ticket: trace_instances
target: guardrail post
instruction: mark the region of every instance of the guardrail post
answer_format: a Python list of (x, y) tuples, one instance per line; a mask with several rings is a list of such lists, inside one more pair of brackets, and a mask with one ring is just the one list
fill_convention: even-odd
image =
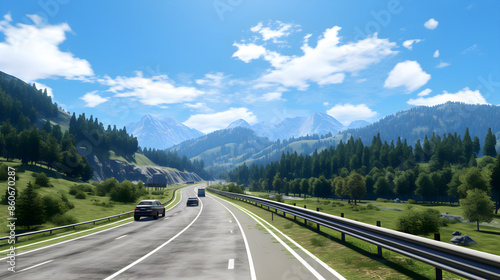
[[(321, 224), (317, 223), (317, 232), (320, 232), (320, 225)], [(319, 208), (315, 209), (319, 212)]]
[[(377, 247), (378, 251), (378, 256), (381, 257), (382, 257), (382, 247), (379, 246)], [(376, 224), (378, 227), (381, 227), (381, 222), (379, 221), (377, 221)]]
[[(343, 233), (341, 233), (341, 238), (342, 242), (345, 242), (345, 234)], [(341, 217), (344, 218), (344, 213), (341, 213)]]
[(305, 204), (304, 206), (305, 210), (307, 208)]
[(52, 234), (52, 230), (50, 230), (50, 234)]
[(296, 206), (296, 203), (293, 203), (293, 206)]
[(274, 212), (271, 212), (272, 216), (272, 221), (274, 221)]
[[(443, 279), (442, 274), (442, 270), (436, 267), (435, 270), (436, 276), (436, 280), (441, 280)], [(438, 232), (436, 233), (434, 233), (434, 240), (440, 241), (440, 233)]]

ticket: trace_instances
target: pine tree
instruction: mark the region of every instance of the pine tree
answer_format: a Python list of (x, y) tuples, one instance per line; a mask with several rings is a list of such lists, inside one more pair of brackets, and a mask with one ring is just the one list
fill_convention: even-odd
[(494, 157), (497, 155), (496, 148), (496, 137), (492, 132), (491, 128), (489, 128), (488, 132), (485, 138), (485, 142), (483, 148), (483, 155), (485, 156), (489, 156)]
[(495, 166), (493, 169), (491, 176), (491, 182), (490, 182), (492, 189), (492, 191), (496, 192), (497, 196), (496, 199), (496, 203), (495, 214), (498, 214), (498, 210), (500, 202), (500, 153), (496, 158)]
[(28, 182), (26, 189), (21, 193), (17, 201), (16, 208), (16, 213), (17, 223), (21, 226), (27, 226), (28, 230), (29, 230), (31, 226), (43, 224), (45, 221), (45, 216), (43, 202), (41, 198), (38, 194), (34, 189), (31, 183), (32, 182)]
[(473, 140), (473, 151), (477, 157), (478, 153), (479, 155), (480, 147), (480, 141), (478, 136), (475, 136)]
[(464, 149), (464, 157), (465, 159), (469, 159), (473, 154), (473, 143), (469, 133), (469, 128), (467, 128), (464, 135), (462, 144)]
[(414, 193), (424, 199), (427, 199), (431, 197), (435, 192), (434, 184), (431, 178), (428, 174), (424, 173), (420, 173), (416, 181), (416, 187), (417, 187)]

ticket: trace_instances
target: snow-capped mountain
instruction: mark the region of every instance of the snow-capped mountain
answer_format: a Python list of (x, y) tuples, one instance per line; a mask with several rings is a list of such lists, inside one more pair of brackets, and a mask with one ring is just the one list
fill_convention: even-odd
[(164, 149), (190, 139), (196, 138), (205, 134), (195, 129), (190, 128), (179, 122), (171, 118), (167, 118), (160, 120), (150, 115), (145, 115), (137, 122), (131, 123), (126, 126), (128, 132), (132, 134), (138, 138), (139, 145), (142, 147), (148, 147), (159, 149)]
[(262, 121), (253, 125), (248, 124), (247, 122), (241, 119), (230, 124), (226, 129), (230, 129), (236, 127), (242, 127), (249, 128), (255, 131), (257, 135), (269, 138), (270, 140), (285, 139), (293, 137), (298, 137), (315, 134), (322, 135), (329, 133), (335, 134), (339, 131), (345, 129), (345, 128), (338, 120), (327, 114), (316, 112), (307, 117), (302, 117), (286, 118), (275, 124)]
[(230, 125), (225, 128), (227, 129), (231, 129), (237, 127), (241, 127), (245, 128), (252, 129), (252, 126), (246, 122), (246, 121), (242, 119), (238, 119), (230, 124)]

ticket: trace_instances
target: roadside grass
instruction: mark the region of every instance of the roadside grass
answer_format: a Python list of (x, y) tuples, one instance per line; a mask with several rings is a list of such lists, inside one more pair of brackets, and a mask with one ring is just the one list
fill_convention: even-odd
[[(94, 223), (95, 225), (91, 224), (83, 225), (73, 228), (63, 229), (55, 231), (51, 234), (48, 232), (19, 238), (16, 243), (17, 253), (27, 251), (72, 239), (118, 226), (132, 221), (133, 214), (128, 214), (118, 218), (113, 218), (110, 220), (105, 220)], [(187, 185), (175, 185), (161, 201), (164, 202), (171, 198), (175, 190), (185, 187)], [(180, 192), (177, 192), (176, 196), (170, 203), (166, 205), (166, 210), (170, 209), (178, 203), (181, 198)], [(0, 253), (10, 247), (6, 240), (2, 240), (0, 243)], [(104, 215), (91, 218), (84, 221), (86, 221), (105, 217), (111, 215)], [(143, 199), (158, 199), (158, 196), (150, 196)], [(131, 211), (130, 206), (127, 210), (120, 213)], [(115, 215), (119, 213), (114, 213)]]
[[(36, 189), (41, 196), (49, 195), (60, 197), (63, 193), (75, 207), (64, 213), (75, 218), (77, 222), (82, 222), (114, 215), (133, 210), (136, 202), (132, 203), (122, 203), (110, 201), (110, 196), (102, 197), (86, 193), (86, 199), (76, 199), (75, 196), (69, 194), (69, 190), (71, 186), (82, 184), (94, 187), (90, 184), (81, 182), (62, 176), (58, 173), (39, 166), (20, 166), (20, 162), (16, 161), (10, 162), (1, 161), (5, 164), (18, 168), (16, 174), (19, 178), (16, 182), (16, 186), (19, 194), (24, 190), (30, 180), (33, 184), (36, 178), (32, 176), (35, 173), (44, 172), (50, 179), (50, 183), (54, 187), (44, 187)], [(174, 189), (186, 186), (184, 185), (173, 185), (168, 187), (164, 193), (155, 195), (149, 190), (149, 194), (137, 199), (157, 199), (163, 202), (168, 200), (172, 195)], [(7, 224), (7, 218), (9, 218), (8, 205), (0, 205), (0, 224)], [(55, 227), (57, 226), (49, 221), (44, 224), (31, 228), (32, 231)], [(0, 197), (5, 194), (7, 187), (7, 181), (0, 181)], [(8, 233), (8, 227), (0, 227), (0, 236), (6, 236)], [(17, 233), (22, 233), (28, 231), (23, 228), (17, 228)]]
[[(345, 244), (341, 240), (341, 233), (322, 227), (320, 233), (316, 233), (316, 224), (309, 222), (306, 227), (302, 219), (295, 220), (289, 215), (285, 218), (275, 214), (274, 221), (271, 221), (271, 212), (251, 204), (233, 200), (229, 200), (246, 208), (268, 221), (321, 259), (348, 279), (435, 279), (435, 269), (431, 266), (387, 250), (383, 250), (383, 260), (377, 256), (377, 247), (366, 242), (347, 236)], [(368, 203), (378, 206), (405, 209), (408, 204), (398, 203), (386, 203), (371, 201), (365, 201), (356, 207), (347, 203), (347, 201), (318, 199), (314, 197), (303, 200), (285, 200), (289, 204), (295, 204), (302, 208), (305, 204), (308, 209), (320, 208), (320, 211), (339, 216), (343, 212), (345, 217), (354, 220), (375, 225), (377, 221), (381, 221), (383, 227), (392, 229), (396, 228), (395, 221), (402, 212), (393, 210), (365, 207)], [(443, 242), (447, 242), (453, 237), (452, 232), (457, 230), (470, 236), (480, 243), (467, 248), (500, 255), (500, 228), (481, 224), (479, 233), (474, 223), (458, 222), (440, 228), (441, 237)], [(436, 208), (442, 213), (447, 213), (455, 215), (462, 215), (460, 206), (438, 205), (412, 205), (412, 207), (423, 209)], [(451, 273), (443, 271), (444, 279), (465, 279)], [(251, 193), (256, 196), (268, 193)], [(327, 243), (322, 245), (321, 237)], [(433, 234), (424, 237), (433, 238)], [(494, 220), (498, 223), (498, 215)]]
[[(397, 230), (396, 224), (397, 218), (404, 212), (388, 209), (383, 209), (377, 208), (369, 209), (368, 204), (376, 206), (399, 209), (406, 209), (410, 207), (421, 210), (430, 208), (436, 209), (442, 213), (447, 213), (453, 215), (463, 215), (462, 208), (458, 205), (420, 204), (414, 204), (372, 201), (368, 200), (364, 200), (355, 207), (353, 203), (349, 204), (347, 200), (320, 199), (316, 198), (309, 198), (301, 200), (285, 200), (285, 203), (303, 207), (305, 204), (307, 208), (315, 210), (318, 208), (323, 212), (339, 216), (344, 213), (345, 217), (353, 220), (375, 225), (377, 221), (380, 221), (382, 227)], [(461, 222), (448, 221), (448, 225), (440, 227), (441, 240), (448, 243), (453, 237), (452, 233), (459, 230), (463, 235), (466, 234), (479, 243), (468, 247), (468, 248), (493, 254), (500, 255), (500, 216), (496, 215), (491, 224), (484, 223), (480, 224), (480, 231), (476, 231), (476, 224), (465, 221)], [(258, 196), (269, 195), (266, 192), (250, 192), (252, 196)], [(423, 236), (432, 239), (434, 238), (434, 234)]]

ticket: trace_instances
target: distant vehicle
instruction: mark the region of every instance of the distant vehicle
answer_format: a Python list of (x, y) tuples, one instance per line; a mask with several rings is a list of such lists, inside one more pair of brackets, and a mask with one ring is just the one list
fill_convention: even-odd
[(197, 197), (192, 197), (188, 198), (187, 202), (187, 206), (197, 206), (199, 205), (199, 201)]
[(198, 188), (198, 197), (205, 197), (205, 189), (204, 188), (200, 188), (199, 190)]
[(141, 200), (137, 206), (134, 211), (134, 220), (138, 220), (142, 217), (147, 216), (151, 216), (156, 220), (160, 214), (164, 217), (165, 217), (165, 212), (166, 212), (165, 208), (161, 203), (160, 201), (156, 200)]

